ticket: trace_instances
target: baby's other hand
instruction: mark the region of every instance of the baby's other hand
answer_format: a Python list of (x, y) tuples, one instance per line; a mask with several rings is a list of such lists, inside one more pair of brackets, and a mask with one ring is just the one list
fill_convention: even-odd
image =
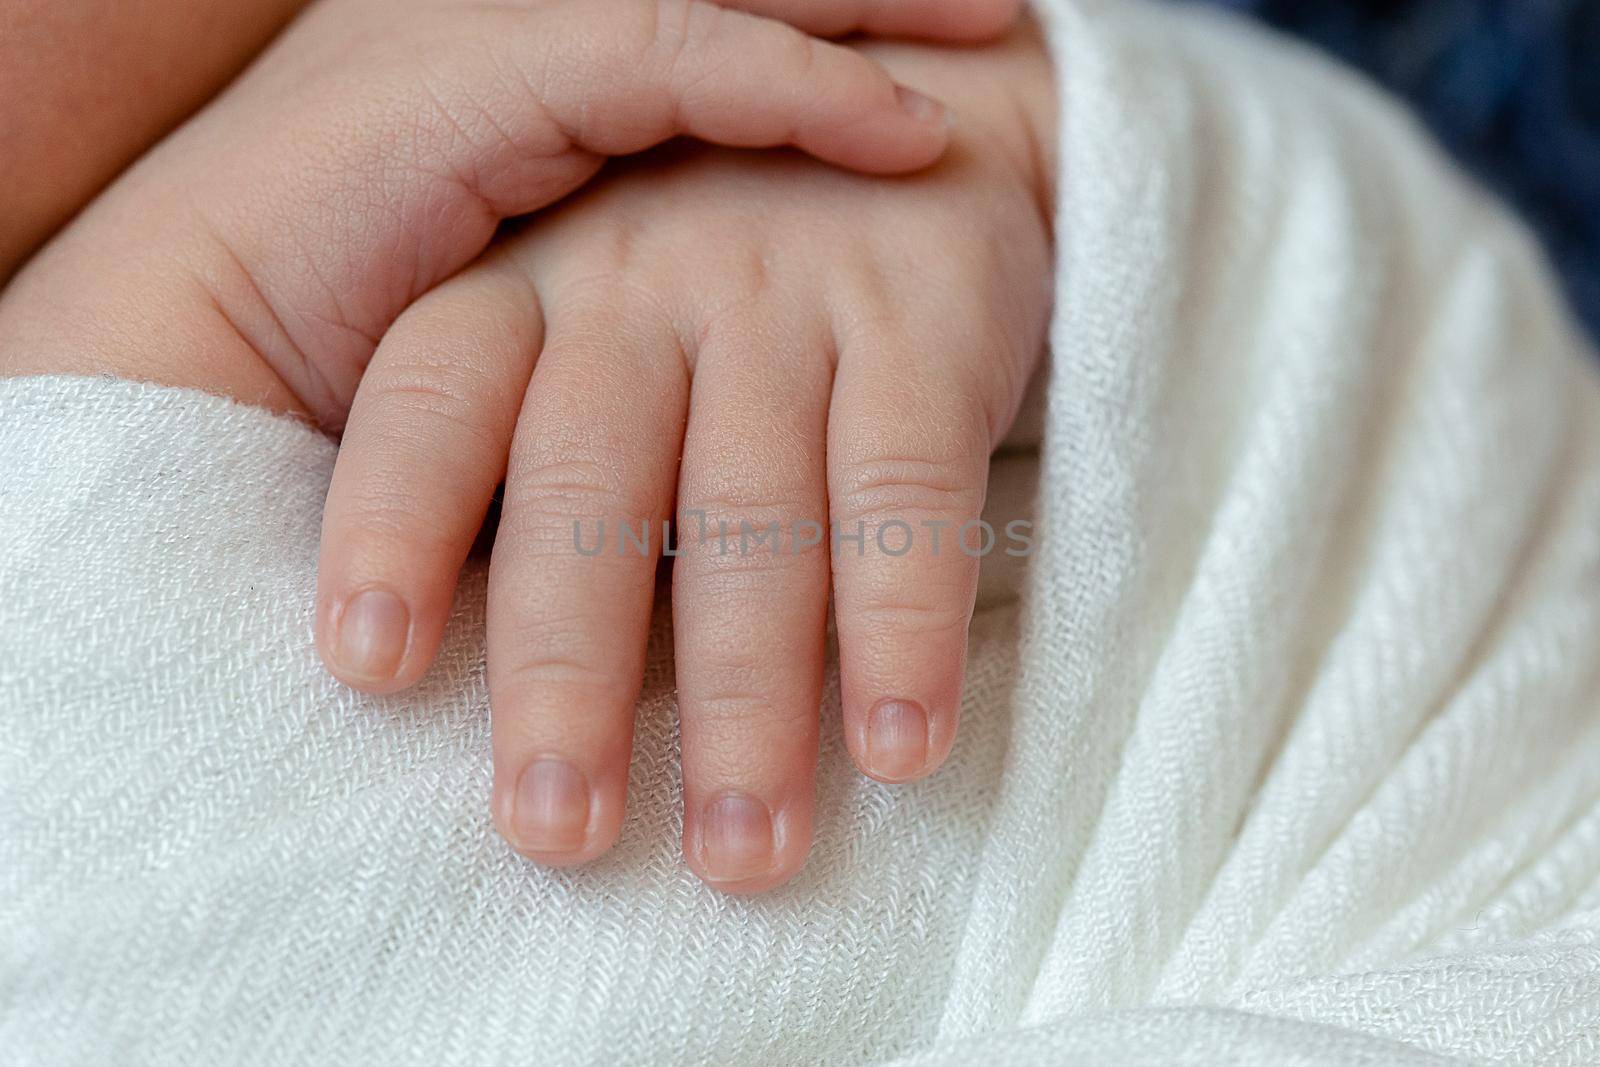
[(502, 219), (540, 208), (586, 182), (607, 155), (637, 151), (681, 134), (739, 146), (793, 145), (837, 164), (875, 172), (902, 172), (934, 161), (948, 140), (941, 106), (902, 87), (862, 54), (738, 8), (751, 8), (820, 31), (913, 29), (968, 39), (1001, 30), (1018, 0), (543, 0), (323, 0), (312, 6), (226, 93), (129, 170), (31, 263), (0, 296), (0, 373), (105, 373), (208, 390), (277, 409), (309, 414), (330, 430), (339, 428), (377, 339), (407, 304), (480, 254)]
[[(861, 769), (886, 782), (919, 779), (945, 760), (956, 734), (969, 618), (974, 604), (988, 456), (1007, 429), (1042, 346), (1049, 299), (1054, 110), (1050, 69), (1031, 27), (993, 49), (963, 52), (888, 45), (873, 50), (897, 75), (953, 101), (960, 116), (952, 146), (940, 165), (908, 179), (876, 180), (847, 175), (796, 156), (681, 147), (629, 163), (560, 210), (541, 216), (412, 306), (383, 339), (356, 396), (325, 512), (318, 602), (320, 648), (341, 679), (385, 692), (414, 683), (435, 655), (461, 566), (502, 475), (506, 489), (490, 572), (488, 662), (494, 727), (496, 824), (521, 852), (550, 864), (584, 862), (611, 846), (622, 822), (635, 702), (641, 682), (662, 522), (674, 516), (680, 545), (672, 580), (688, 863), (710, 884), (736, 892), (762, 891), (795, 874), (808, 854), (830, 581), (839, 635), (845, 737)], [(846, 536), (830, 547), (829, 520)]]

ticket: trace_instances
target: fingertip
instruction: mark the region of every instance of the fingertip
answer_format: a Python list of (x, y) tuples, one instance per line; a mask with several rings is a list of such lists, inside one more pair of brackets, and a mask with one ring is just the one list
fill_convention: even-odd
[(958, 714), (952, 709), (929, 709), (914, 699), (882, 698), (863, 711), (849, 717), (854, 723), (854, 729), (847, 731), (847, 746), (859, 770), (868, 777), (887, 784), (906, 784), (924, 779), (936, 772), (946, 761), (953, 746), (957, 729)]
[(877, 119), (842, 128), (837, 132), (838, 144), (816, 148), (816, 154), (846, 167), (868, 173), (892, 175), (918, 171), (938, 161), (949, 146), (955, 115), (943, 102), (909, 86), (893, 83), (892, 107), (881, 113)]
[(915, 121), (936, 127), (948, 128), (951, 124), (951, 115), (946, 105), (919, 91), (902, 84), (896, 83), (895, 88), (896, 100), (902, 111)]
[(930, 720), (925, 710), (915, 701), (882, 699), (868, 711), (864, 731), (863, 769), (872, 777), (889, 782), (904, 782), (926, 774), (930, 745)]
[(710, 888), (732, 895), (752, 895), (766, 892), (790, 881), (804, 866), (811, 847), (812, 835), (809, 805), (797, 799), (774, 809), (758, 796), (729, 790), (704, 798), (686, 799), (686, 820), (681, 849), (687, 866)]
[(428, 659), (418, 656), (418, 619), (407, 597), (384, 585), (365, 585), (326, 600), (317, 617), (316, 644), (325, 666), (336, 679), (352, 688), (376, 695), (392, 694), (413, 684), (426, 668)]
[[(492, 817), (498, 833), (518, 854), (543, 866), (562, 868), (580, 866), (601, 857), (614, 846), (620, 834), (624, 806), (610, 775), (587, 773), (569, 759), (540, 753), (519, 767), (497, 774)], [(620, 789), (625, 794), (625, 779)]]

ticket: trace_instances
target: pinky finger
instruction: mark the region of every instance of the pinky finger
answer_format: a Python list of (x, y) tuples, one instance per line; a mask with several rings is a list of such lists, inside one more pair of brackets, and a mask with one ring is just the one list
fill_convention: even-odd
[(451, 608), (457, 578), (505, 470), (516, 415), (540, 344), (542, 318), (531, 286), (515, 269), (492, 260), (468, 270), (425, 295), (397, 320), (380, 343), (355, 397), (325, 506), (318, 575), (316, 639), (325, 664), (340, 681), (370, 692), (388, 693), (414, 685), (435, 658)]
[(982, 509), (988, 462), (988, 431), (982, 406), (953, 364), (924, 355), (939, 349), (890, 343), (872, 351), (859, 347), (842, 352), (829, 423), (830, 511), (838, 531), (833, 570), (846, 743), (861, 770), (878, 779), (895, 782), (920, 779), (941, 765), (954, 743), (961, 701), (969, 624), (977, 590), (978, 562), (969, 538)]

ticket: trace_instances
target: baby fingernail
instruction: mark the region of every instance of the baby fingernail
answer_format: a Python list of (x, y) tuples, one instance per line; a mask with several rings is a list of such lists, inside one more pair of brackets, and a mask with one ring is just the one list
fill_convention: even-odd
[(532, 852), (564, 853), (579, 850), (586, 837), (590, 802), (588, 784), (583, 774), (563, 759), (542, 758), (532, 762), (524, 769), (516, 787), (511, 820), (514, 843), (520, 850)]
[(701, 832), (701, 856), (706, 876), (718, 881), (741, 881), (764, 873), (771, 867), (774, 848), (772, 816), (767, 806), (755, 798), (737, 794), (727, 794), (709, 804), (703, 812)]
[(896, 700), (883, 700), (867, 713), (865, 762), (870, 773), (893, 782), (917, 776), (925, 767), (928, 751), (929, 720), (923, 709), (915, 702)]
[(919, 122), (932, 123), (949, 122), (948, 109), (941, 103), (917, 91), (901, 85), (896, 85), (897, 100), (902, 111)]
[(361, 681), (384, 682), (393, 678), (406, 649), (410, 625), (409, 609), (399, 597), (385, 589), (369, 588), (359, 592), (347, 602), (338, 618), (335, 654), (341, 669), (350, 677)]

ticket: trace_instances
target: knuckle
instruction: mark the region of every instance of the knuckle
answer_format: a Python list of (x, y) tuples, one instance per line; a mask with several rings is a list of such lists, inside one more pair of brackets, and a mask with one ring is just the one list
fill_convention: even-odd
[(750, 683), (757, 681), (761, 672), (753, 667), (737, 668), (729, 667), (727, 676), (693, 697), (689, 712), (697, 716), (701, 723), (721, 733), (738, 735), (763, 734), (775, 731), (790, 733), (815, 727), (816, 714), (794, 702), (773, 699), (772, 693)]
[(630, 334), (651, 340), (653, 350), (672, 349), (675, 356), (679, 340), (670, 295), (680, 279), (678, 270), (650, 242), (646, 227), (626, 217), (607, 220), (593, 229), (579, 256), (586, 265), (571, 269), (555, 283), (567, 338), (614, 351), (621, 326), (627, 326)]
[(556, 691), (564, 699), (576, 696), (603, 702), (624, 703), (632, 698), (629, 687), (620, 680), (619, 672), (594, 651), (585, 651), (575, 648), (550, 647), (550, 638), (560, 630), (547, 629), (537, 641), (523, 642), (532, 647), (518, 655), (498, 671), (500, 683), (498, 690), (515, 700), (525, 694), (546, 703)]
[(499, 439), (497, 406), (487, 402), (482, 375), (461, 360), (433, 364), (388, 364), (370, 375), (366, 387), (369, 391), (371, 416), (391, 434), (409, 436), (437, 447), (443, 443), (437, 437), (464, 438), (486, 447)]
[(617, 477), (610, 465), (592, 460), (550, 460), (519, 467), (507, 488), (507, 498), (501, 529), (515, 536), (536, 535), (540, 528), (549, 528), (553, 523), (561, 526), (576, 519), (591, 519), (609, 524), (619, 521), (636, 521), (637, 504), (617, 485)]
[(681, 544), (674, 574), (675, 587), (686, 604), (714, 605), (731, 616), (753, 616), (770, 609), (772, 604), (797, 602), (804, 597), (807, 586), (826, 582), (826, 574), (819, 566), (827, 542), (791, 549), (787, 541), (777, 548), (757, 548), (742, 546), (735, 535), (722, 542), (715, 533), (692, 548)]
[(577, 314), (597, 319), (614, 313), (617, 292), (629, 292), (641, 265), (640, 254), (645, 228), (628, 214), (614, 212), (593, 226), (585, 253), (589, 261), (586, 273), (574, 276), (563, 285), (562, 292)]
[(686, 111), (694, 98), (716, 95), (706, 91), (706, 86), (717, 82), (726, 66), (735, 59), (738, 51), (737, 33), (730, 35), (731, 16), (723, 6), (710, 0), (665, 0), (657, 14), (653, 68), (660, 71), (672, 129), (679, 130), (686, 125)]
[(470, 387), (468, 372), (445, 364), (427, 365), (402, 363), (386, 365), (375, 373), (371, 385), (376, 399), (385, 404), (426, 412), (449, 409), (452, 413), (471, 406), (473, 392)]
[(970, 622), (972, 597), (950, 588), (939, 595), (930, 595), (937, 590), (922, 590), (915, 596), (905, 593), (851, 607), (847, 619), (841, 618), (841, 626), (861, 638), (884, 642), (896, 642), (908, 639), (923, 642), (944, 637), (959, 637), (964, 640)]
[(790, 77), (797, 81), (809, 83), (818, 73), (818, 69), (823, 57), (822, 52), (824, 45), (816, 38), (785, 24), (781, 29), (784, 48), (788, 50), (787, 66), (790, 71)]
[[(813, 515), (797, 496), (778, 496), (756, 493), (721, 492), (711, 496), (692, 497), (680, 501), (676, 520), (680, 553), (694, 562), (711, 565), (728, 576), (726, 580), (742, 584), (745, 576), (780, 573), (809, 565), (826, 545), (826, 538), (813, 536), (806, 523), (815, 523), (819, 529), (826, 527), (826, 515)], [(702, 568), (695, 569), (702, 581), (709, 580)]]
[(418, 109), (413, 126), (421, 144), (449, 146), (454, 143), (474, 150), (480, 143), (481, 131), (477, 128), (483, 117), (466, 98), (466, 94), (460, 86), (440, 80), (426, 69), (415, 78), (416, 92), (412, 98)]
[(450, 520), (436, 511), (418, 507), (418, 501), (412, 496), (373, 484), (365, 484), (353, 490), (346, 513), (343, 534), (371, 551), (377, 546), (403, 546), (429, 560), (444, 557), (460, 538), (460, 532), (453, 529)]
[(955, 459), (928, 459), (909, 456), (883, 456), (846, 462), (834, 474), (835, 491), (830, 504), (837, 519), (850, 522), (933, 516), (960, 522), (976, 516), (982, 507), (981, 481), (975, 477), (970, 455)]
[(803, 89), (803, 103), (793, 124), (791, 135), (799, 132), (807, 122), (837, 113), (841, 105), (850, 110), (859, 110), (866, 90), (873, 81), (881, 81), (882, 85), (873, 87), (880, 92), (886, 91), (889, 81), (886, 75), (879, 78), (875, 66), (858, 54), (785, 25), (777, 28), (783, 43), (778, 53), (786, 81)]
[(720, 9), (706, 0), (656, 0), (640, 6), (645, 20), (642, 61), (670, 72), (676, 69), (685, 55), (701, 45), (715, 28)]
[[(470, 280), (470, 293), (464, 297), (465, 312), (481, 323), (494, 341), (503, 341), (508, 349), (513, 345), (529, 350), (536, 348), (542, 331), (543, 311), (539, 292), (529, 271), (513, 254), (514, 246), (508, 244), (495, 247), (470, 274), (459, 275), (457, 279)], [(438, 317), (442, 326), (457, 325), (457, 318), (447, 312)], [(482, 351), (485, 347), (479, 343), (474, 350)]]
[(736, 531), (742, 522), (763, 527), (771, 522), (788, 523), (802, 517), (805, 510), (800, 494), (778, 493), (767, 491), (743, 491), (740, 487), (722, 486), (714, 493), (688, 493), (679, 506), (679, 521), (702, 519), (714, 529), (718, 522), (725, 522)]

